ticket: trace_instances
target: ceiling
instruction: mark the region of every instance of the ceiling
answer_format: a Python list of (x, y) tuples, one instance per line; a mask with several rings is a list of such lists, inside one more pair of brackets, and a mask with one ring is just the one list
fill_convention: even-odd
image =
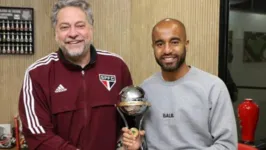
[(251, 12), (262, 13), (266, 13), (266, 0), (229, 0), (230, 8), (232, 10), (246, 11)]

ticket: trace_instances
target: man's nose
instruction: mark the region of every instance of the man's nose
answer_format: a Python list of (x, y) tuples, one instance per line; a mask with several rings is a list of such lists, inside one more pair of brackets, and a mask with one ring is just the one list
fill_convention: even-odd
[(171, 48), (170, 44), (166, 43), (168, 44), (165, 44), (164, 53), (167, 54), (171, 53), (172, 52), (172, 48)]
[(76, 29), (74, 28), (76, 27), (71, 27), (68, 33), (68, 36), (72, 38), (74, 38), (78, 36), (78, 33)]

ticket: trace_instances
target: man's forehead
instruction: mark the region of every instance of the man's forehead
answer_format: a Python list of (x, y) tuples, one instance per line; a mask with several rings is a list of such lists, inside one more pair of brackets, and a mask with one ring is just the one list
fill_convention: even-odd
[(77, 7), (67, 7), (63, 8), (59, 11), (57, 15), (57, 19), (74, 19), (78, 18), (78, 19), (80, 18), (85, 19), (87, 17), (85, 12), (79, 8)]
[(172, 22), (163, 22), (161, 23), (156, 25), (154, 29), (154, 32), (159, 31), (170, 30), (168, 29), (173, 30), (181, 31), (185, 29), (182, 27), (182, 25)]
[(153, 31), (152, 36), (153, 40), (154, 40), (160, 37), (171, 38), (173, 36), (178, 37), (183, 40), (186, 40), (186, 34), (184, 28), (183, 29), (182, 25), (179, 25), (175, 23), (162, 23), (164, 24), (159, 24), (156, 26), (155, 27)]
[(166, 36), (164, 37), (169, 36), (170, 36), (174, 35), (180, 37), (180, 36), (184, 36), (184, 32), (181, 30), (183, 29), (181, 29), (175, 25), (171, 26), (168, 26), (170, 27), (164, 26), (159, 26), (154, 29), (153, 36), (157, 37), (161, 36), (159, 37)]

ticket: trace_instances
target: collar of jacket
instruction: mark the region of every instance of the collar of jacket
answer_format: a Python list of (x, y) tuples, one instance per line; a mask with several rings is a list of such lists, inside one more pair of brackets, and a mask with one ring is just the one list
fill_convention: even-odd
[(57, 52), (59, 56), (60, 61), (64, 64), (64, 67), (65, 65), (68, 69), (80, 71), (82, 70), (86, 70), (90, 68), (95, 64), (97, 56), (97, 53), (95, 48), (92, 44), (90, 47), (90, 61), (83, 69), (81, 66), (74, 64), (65, 58), (65, 57), (61, 49), (60, 48)]

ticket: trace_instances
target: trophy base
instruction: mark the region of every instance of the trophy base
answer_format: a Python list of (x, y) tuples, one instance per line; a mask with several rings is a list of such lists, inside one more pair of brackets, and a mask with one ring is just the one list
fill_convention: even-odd
[(131, 128), (130, 130), (134, 136), (135, 137), (137, 137), (139, 133), (138, 129), (136, 128)]

